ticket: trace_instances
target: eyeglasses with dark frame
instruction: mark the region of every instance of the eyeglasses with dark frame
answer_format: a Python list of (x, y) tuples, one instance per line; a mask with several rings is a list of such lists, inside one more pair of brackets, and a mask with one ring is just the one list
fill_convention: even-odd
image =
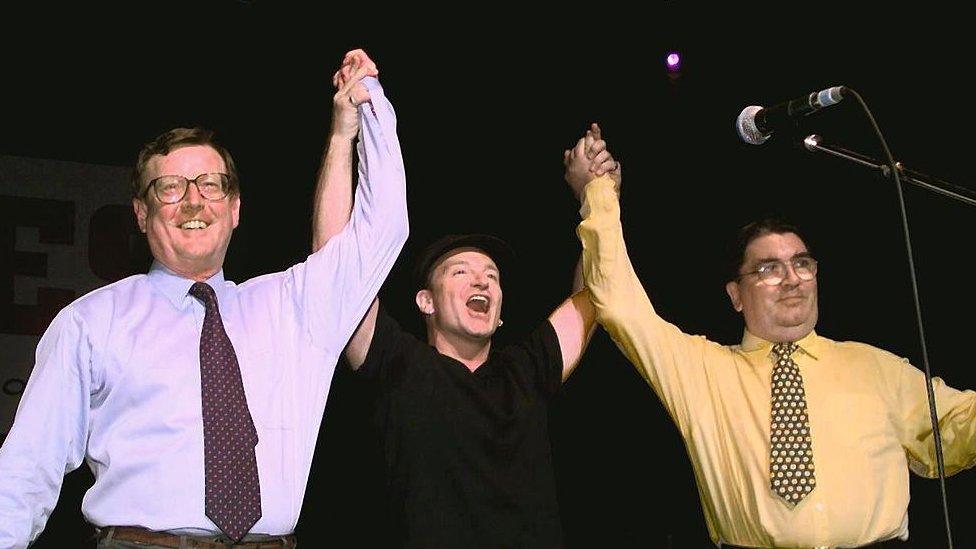
[(223, 173), (204, 173), (191, 180), (179, 175), (166, 175), (158, 177), (149, 182), (142, 195), (143, 199), (148, 193), (152, 187), (157, 198), (163, 204), (173, 204), (182, 201), (186, 194), (190, 183), (194, 184), (203, 198), (210, 201), (216, 201), (225, 198), (231, 190), (230, 177)]
[(786, 261), (777, 259), (764, 261), (758, 264), (755, 270), (739, 274), (736, 280), (749, 275), (756, 275), (761, 282), (769, 286), (776, 286), (782, 283), (788, 276), (788, 269), (792, 269), (800, 280), (807, 281), (814, 279), (817, 273), (817, 260), (808, 254), (794, 256), (788, 260), (789, 266)]

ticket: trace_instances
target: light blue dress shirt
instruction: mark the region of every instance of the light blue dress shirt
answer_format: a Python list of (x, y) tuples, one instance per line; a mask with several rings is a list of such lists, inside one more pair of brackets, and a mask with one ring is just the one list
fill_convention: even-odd
[[(218, 535), (219, 530), (204, 514), (204, 463), (199, 356), (199, 341), (204, 315), (204, 305), (187, 293), (192, 283), (155, 262), (148, 274), (133, 276), (87, 294), (60, 311), (38, 344), (35, 366), (20, 403), (14, 424), (0, 451), (0, 547), (24, 547), (39, 535), (56, 503), (64, 475), (86, 460), (96, 477), (81, 506), (85, 517), (96, 526), (133, 525), (158, 530)], [(224, 280), (222, 271), (207, 281), (216, 291), (221, 317), (238, 356), (248, 403), (260, 439), (256, 449), (263, 515), (250, 532), (277, 535), (291, 533), (298, 520), (316, 440), (337, 359), (395, 262), (408, 234), (404, 171), (397, 137), (395, 112), (375, 78), (366, 78), (372, 102), (360, 106), (359, 179), (352, 216), (346, 228), (305, 261), (283, 272), (262, 276), (237, 284)]]

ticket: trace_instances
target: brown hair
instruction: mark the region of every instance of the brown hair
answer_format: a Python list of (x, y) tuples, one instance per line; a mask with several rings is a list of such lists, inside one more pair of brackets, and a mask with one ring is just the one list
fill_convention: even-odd
[(144, 145), (139, 154), (130, 179), (131, 191), (134, 198), (140, 198), (146, 190), (143, 180), (148, 162), (153, 156), (160, 155), (164, 156), (176, 149), (188, 146), (201, 145), (208, 146), (215, 150), (222, 158), (226, 168), (229, 179), (229, 194), (239, 194), (238, 176), (235, 164), (228, 150), (218, 143), (215, 139), (213, 131), (197, 127), (194, 128), (175, 128), (164, 133)]

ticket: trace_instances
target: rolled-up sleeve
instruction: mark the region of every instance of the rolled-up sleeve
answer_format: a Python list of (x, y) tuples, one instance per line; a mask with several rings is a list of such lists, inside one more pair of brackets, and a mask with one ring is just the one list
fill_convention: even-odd
[(359, 107), (361, 133), (357, 149), (359, 157), (358, 182), (353, 210), (349, 222), (344, 229), (294, 271), (294, 280), (306, 319), (307, 334), (315, 345), (340, 351), (346, 344), (391, 270), (408, 236), (408, 224), (404, 167), (396, 130), (396, 114), (377, 79), (369, 77), (363, 80), (372, 99)]

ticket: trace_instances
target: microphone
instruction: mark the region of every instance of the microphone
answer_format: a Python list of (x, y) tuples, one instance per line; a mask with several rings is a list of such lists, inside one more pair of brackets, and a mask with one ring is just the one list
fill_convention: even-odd
[(736, 129), (742, 140), (749, 144), (758, 145), (763, 143), (778, 129), (788, 129), (792, 127), (794, 119), (811, 114), (823, 108), (836, 104), (848, 94), (848, 89), (843, 86), (836, 86), (789, 101), (777, 104), (767, 108), (756, 106), (749, 106), (742, 110), (735, 121)]

